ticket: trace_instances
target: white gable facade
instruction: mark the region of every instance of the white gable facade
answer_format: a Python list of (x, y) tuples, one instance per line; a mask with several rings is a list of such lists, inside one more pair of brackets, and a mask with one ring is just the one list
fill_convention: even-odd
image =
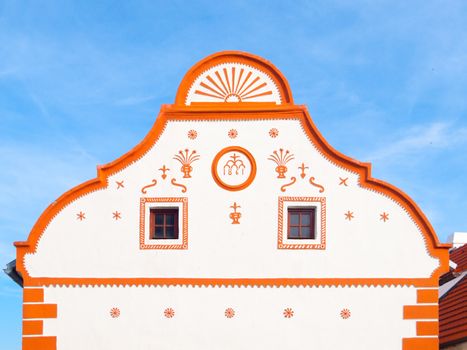
[(24, 279), (23, 349), (162, 349), (323, 349), (438, 349), (437, 278), (448, 269), (448, 245), (441, 244), (425, 216), (413, 201), (397, 188), (371, 177), (370, 165), (349, 158), (333, 149), (319, 133), (305, 107), (295, 105), (287, 81), (269, 61), (243, 52), (221, 52), (208, 57), (194, 66), (182, 80), (174, 105), (164, 105), (147, 136), (138, 146), (112, 163), (98, 168), (98, 177), (67, 192), (42, 214), (26, 242), (17, 242), (18, 268)]

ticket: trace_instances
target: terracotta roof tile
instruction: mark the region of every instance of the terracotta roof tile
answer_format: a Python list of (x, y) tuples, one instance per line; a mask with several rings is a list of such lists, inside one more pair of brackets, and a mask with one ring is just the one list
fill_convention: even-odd
[[(439, 312), (440, 330), (439, 337), (441, 346), (445, 346), (449, 344), (455, 344), (463, 341), (467, 341), (467, 275), (465, 275), (459, 282), (440, 299), (439, 304)], [(450, 259), (458, 265), (455, 271), (457, 274), (466, 270), (467, 264), (467, 244), (450, 252)], [(441, 283), (447, 279), (442, 277), (441, 279)], [(453, 275), (453, 272), (448, 273)]]
[(458, 265), (455, 271), (465, 271), (467, 268), (467, 244), (465, 244), (461, 247), (457, 248), (450, 251), (450, 260), (454, 262)]

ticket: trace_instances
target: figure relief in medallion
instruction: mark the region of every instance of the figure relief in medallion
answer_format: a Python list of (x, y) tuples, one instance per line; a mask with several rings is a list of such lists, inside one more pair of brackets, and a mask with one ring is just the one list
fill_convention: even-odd
[(241, 156), (238, 156), (235, 152), (225, 164), (223, 168), (223, 172), (225, 176), (227, 171), (227, 175), (234, 175), (232, 174), (239, 175), (241, 171), (241, 175), (243, 175), (246, 167), (241, 159)]

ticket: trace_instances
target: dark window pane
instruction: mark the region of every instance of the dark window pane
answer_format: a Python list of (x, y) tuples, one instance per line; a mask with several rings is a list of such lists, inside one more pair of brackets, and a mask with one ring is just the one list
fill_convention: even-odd
[(298, 225), (299, 223), (299, 214), (291, 214), (290, 217), (290, 225)]
[(155, 238), (164, 238), (163, 235), (163, 227), (161, 226), (156, 226), (155, 229)]
[(299, 228), (297, 227), (290, 227), (289, 234), (289, 238), (298, 238), (299, 236)]
[(310, 227), (302, 227), (301, 230), (301, 238), (311, 238), (311, 232)]
[(155, 220), (156, 225), (163, 225), (164, 223), (164, 214), (159, 214), (159, 213), (155, 215), (156, 217), (156, 222)]
[(166, 228), (166, 238), (173, 239), (179, 238), (177, 232), (175, 232), (175, 228), (173, 226), (169, 226), (167, 227)]
[(173, 214), (167, 214), (166, 217), (166, 225), (174, 225), (175, 217), (175, 215)]
[(310, 225), (310, 214), (306, 213), (302, 213), (301, 216), (301, 225)]

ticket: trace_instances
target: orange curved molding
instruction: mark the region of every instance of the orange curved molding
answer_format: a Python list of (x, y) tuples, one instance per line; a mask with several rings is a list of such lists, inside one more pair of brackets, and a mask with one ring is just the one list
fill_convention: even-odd
[[(247, 150), (239, 146), (231, 146), (225, 148), (218, 152), (213, 160), (211, 170), (213, 178), (217, 184), (222, 188), (231, 191), (239, 191), (244, 189), (248, 187), (253, 181), (256, 175), (256, 163), (254, 158), (251, 153)], [(243, 154), (248, 160), (250, 164), (251, 168), (250, 174), (244, 182), (235, 185), (229, 184), (222, 180), (221, 176), (218, 172), (218, 164), (223, 155), (224, 155), (230, 152), (237, 152)]]
[[(198, 76), (213, 67), (223, 63), (240, 63), (251, 66), (267, 74), (273, 80), (279, 91), (281, 98), (283, 104), (293, 104), (293, 100), (291, 91), (288, 82), (279, 70), (270, 62), (258, 56), (249, 53), (237, 51), (225, 51), (216, 53), (205, 58), (194, 65), (185, 75), (181, 82), (175, 98), (175, 105), (184, 106), (190, 88)], [(239, 104), (251, 104), (247, 102), (229, 103), (220, 103), (236, 109)], [(274, 105), (274, 103), (264, 103), (256, 102), (256, 104), (263, 105)], [(210, 94), (216, 94), (216, 91), (211, 91)], [(225, 87), (219, 86), (220, 91)], [(218, 103), (208, 103), (208, 105), (216, 104)]]
[[(29, 253), (34, 254), (41, 236), (55, 216), (59, 214), (61, 210), (74, 201), (93, 192), (105, 189), (108, 185), (108, 177), (131, 165), (145, 155), (157, 141), (169, 120), (203, 121), (210, 120), (210, 116), (215, 116), (216, 120), (282, 120), (286, 119), (297, 120), (301, 123), (304, 132), (321, 154), (335, 164), (349, 171), (359, 175), (359, 186), (377, 192), (393, 200), (403, 208), (420, 230), (423, 236), (427, 251), (432, 257), (439, 259), (440, 263), (430, 276), (425, 279), (418, 285), (429, 286), (437, 286), (439, 276), (449, 270), (449, 259), (448, 250), (452, 245), (440, 243), (430, 223), (415, 202), (399, 189), (389, 184), (371, 177), (371, 164), (357, 161), (342, 154), (330, 146), (317, 129), (304, 106), (262, 106), (252, 105), (235, 109), (215, 105), (192, 107), (164, 105), (152, 128), (140, 144), (118, 159), (108, 164), (97, 167), (97, 178), (88, 181), (70, 190), (62, 195), (45, 210), (34, 225), (26, 242), (14, 242), (17, 249), (17, 269), (23, 276), (25, 286), (39, 285), (36, 281), (43, 281), (43, 278), (32, 278), (24, 267), (24, 256)], [(71, 278), (53, 278), (54, 283), (83, 283), (87, 279)], [(402, 279), (391, 279), (391, 283), (398, 284), (397, 280), (402, 284), (410, 283), (413, 279), (400, 278)], [(383, 286), (385, 279), (372, 279), (372, 284)], [(144, 279), (141, 279), (141, 283), (150, 283)], [(261, 284), (261, 279), (255, 282)]]

